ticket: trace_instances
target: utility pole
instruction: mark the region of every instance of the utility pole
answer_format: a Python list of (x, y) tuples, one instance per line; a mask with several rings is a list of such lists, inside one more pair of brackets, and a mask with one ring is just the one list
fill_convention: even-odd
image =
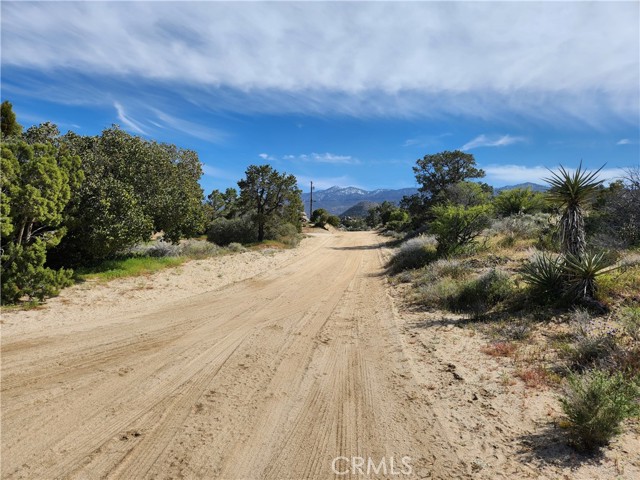
[(309, 221), (310, 221), (312, 216), (313, 210), (313, 192), (314, 186), (313, 188), (313, 183), (311, 180), (310, 185), (310, 204), (309, 217)]

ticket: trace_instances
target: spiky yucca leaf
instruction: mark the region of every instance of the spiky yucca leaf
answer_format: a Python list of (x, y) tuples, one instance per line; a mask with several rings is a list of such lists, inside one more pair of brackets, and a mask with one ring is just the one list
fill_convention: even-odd
[(569, 254), (565, 257), (564, 269), (567, 275), (569, 293), (578, 300), (590, 298), (593, 299), (595, 295), (597, 287), (596, 281), (597, 277), (613, 270), (612, 264), (607, 258), (604, 252), (590, 254), (586, 254), (581, 257)]
[(546, 301), (553, 302), (561, 296), (566, 282), (564, 270), (564, 259), (560, 256), (556, 256), (542, 252), (524, 264), (521, 269), (521, 274), (524, 281), (530, 285), (535, 295)]
[(559, 172), (550, 171), (551, 177), (542, 179), (549, 184), (550, 188), (547, 192), (547, 198), (554, 203), (560, 206), (568, 207), (574, 205), (579, 205), (583, 207), (593, 199), (603, 181), (597, 179), (599, 173), (604, 167), (604, 165), (595, 171), (591, 172), (582, 169), (582, 162), (573, 173), (560, 165)]

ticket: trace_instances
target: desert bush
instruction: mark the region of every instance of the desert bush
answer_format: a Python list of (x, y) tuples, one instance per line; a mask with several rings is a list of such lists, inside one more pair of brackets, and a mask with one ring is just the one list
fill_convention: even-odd
[(254, 223), (247, 217), (232, 218), (234, 219), (219, 218), (213, 221), (210, 225), (207, 232), (207, 240), (221, 246), (225, 246), (231, 243), (252, 243), (257, 241), (257, 235)]
[(231, 242), (227, 247), (228, 250), (235, 253), (239, 253), (244, 252), (247, 250), (242, 244), (235, 242)]
[(151, 245), (146, 249), (145, 254), (148, 256), (157, 258), (162, 257), (174, 257), (178, 256), (182, 253), (180, 245), (173, 244), (163, 241), (158, 241)]
[(392, 258), (390, 263), (390, 267), (393, 272), (398, 272), (409, 269), (421, 268), (432, 261), (436, 259), (436, 240), (431, 236), (421, 236), (410, 239), (403, 243)]
[(291, 247), (297, 246), (300, 242), (302, 237), (295, 225), (288, 223), (278, 223), (280, 224), (269, 226), (267, 229), (265, 237), (270, 240), (275, 240)]
[(610, 439), (621, 431), (621, 423), (626, 419), (640, 415), (640, 390), (637, 377), (634, 381), (628, 381), (621, 373), (611, 374), (601, 370), (593, 370), (581, 375), (575, 374), (569, 375), (560, 401), (564, 412), (567, 417), (570, 440), (575, 447), (582, 450), (593, 450), (608, 443)]
[(493, 269), (473, 280), (463, 283), (458, 294), (449, 300), (449, 309), (456, 311), (461, 311), (472, 312), (476, 314), (481, 314), (510, 297), (514, 291), (514, 286), (508, 274), (500, 270)]
[(635, 341), (640, 341), (640, 307), (627, 307), (622, 309), (619, 315), (619, 319), (624, 329), (625, 333)]
[(504, 234), (507, 237), (512, 237), (515, 239), (524, 239), (535, 238), (539, 236), (543, 229), (549, 225), (549, 216), (545, 214), (538, 214), (534, 215), (528, 214), (515, 214), (510, 216), (493, 220), (491, 228), (492, 232)]
[(543, 194), (533, 191), (529, 188), (514, 188), (516, 189), (503, 190), (493, 199), (493, 203), (496, 213), (502, 216), (508, 216), (516, 214), (540, 212), (545, 206), (545, 202)]
[(191, 240), (186, 240), (180, 246), (180, 254), (190, 258), (205, 258), (216, 255), (220, 252), (220, 248), (215, 244), (207, 241)]
[(457, 253), (464, 247), (472, 243), (490, 223), (492, 210), (490, 205), (481, 205), (469, 207), (465, 207), (456, 205), (441, 205), (433, 208), (432, 212), (434, 216), (434, 220), (430, 225), (430, 230), (436, 237), (438, 244), (437, 250), (440, 255), (449, 255)]
[(604, 325), (592, 319), (587, 310), (577, 309), (572, 315), (571, 325), (573, 332), (572, 337), (572, 342), (565, 347), (565, 353), (570, 363), (570, 367), (574, 370), (584, 370), (595, 365), (603, 365), (616, 349), (616, 341), (614, 336), (614, 332), (606, 329)]
[(340, 218), (338, 216), (334, 215), (329, 215), (327, 219), (327, 223), (332, 226), (336, 228), (337, 228), (340, 226), (341, 222)]
[(428, 269), (433, 278), (444, 277), (449, 277), (455, 279), (461, 279), (468, 275), (470, 268), (458, 260), (452, 259), (440, 259), (430, 264)]
[(415, 302), (425, 307), (440, 308), (445, 308), (452, 303), (452, 299), (456, 298), (460, 291), (460, 285), (458, 281), (446, 277), (433, 281), (417, 284), (412, 297)]
[(524, 263), (521, 269), (521, 275), (523, 279), (529, 286), (531, 293), (536, 300), (549, 304), (557, 303), (564, 289), (565, 284), (564, 263), (563, 257), (550, 254), (543, 252), (535, 254), (530, 260)]

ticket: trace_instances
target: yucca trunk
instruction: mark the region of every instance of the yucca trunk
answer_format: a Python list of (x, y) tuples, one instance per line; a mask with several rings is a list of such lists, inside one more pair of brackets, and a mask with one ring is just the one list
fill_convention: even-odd
[(569, 205), (566, 209), (562, 216), (560, 224), (561, 245), (563, 253), (573, 255), (579, 258), (584, 256), (586, 248), (586, 238), (584, 222), (584, 214), (580, 205)]

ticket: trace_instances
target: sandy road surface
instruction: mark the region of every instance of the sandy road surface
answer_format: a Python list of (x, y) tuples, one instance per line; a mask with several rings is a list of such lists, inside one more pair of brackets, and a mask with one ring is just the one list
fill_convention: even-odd
[[(334, 457), (371, 457), (378, 467), (385, 458), (389, 478), (456, 478), (459, 463), (435, 412), (411, 397), (419, 388), (399, 333), (381, 273), (383, 264), (378, 235), (363, 232), (336, 234), (307, 239), (306, 254), (289, 257), (275, 268), (246, 280), (160, 305), (150, 301), (132, 312), (124, 307), (108, 309), (108, 315), (88, 317), (87, 322), (64, 323), (46, 330), (9, 330), (2, 334), (2, 478), (186, 478), (263, 479), (350, 478), (351, 474), (336, 476), (331, 469)], [(412, 476), (392, 475), (390, 464), (392, 456), (399, 471), (402, 457), (410, 457)], [(346, 471), (347, 461), (342, 459), (335, 466)]]

